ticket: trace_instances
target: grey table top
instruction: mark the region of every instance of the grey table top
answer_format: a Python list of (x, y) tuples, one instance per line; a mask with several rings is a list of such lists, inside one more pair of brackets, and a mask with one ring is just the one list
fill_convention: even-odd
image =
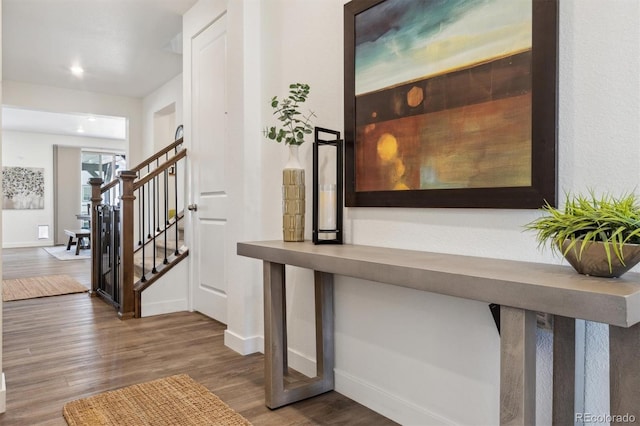
[(379, 247), (355, 245), (315, 245), (311, 242), (287, 242), (275, 241), (238, 242), (237, 251), (239, 255), (331, 273), (457, 297), (605, 323), (622, 327), (629, 327), (640, 322), (640, 274), (628, 272), (620, 278), (602, 278), (580, 275), (569, 266), (547, 264)]

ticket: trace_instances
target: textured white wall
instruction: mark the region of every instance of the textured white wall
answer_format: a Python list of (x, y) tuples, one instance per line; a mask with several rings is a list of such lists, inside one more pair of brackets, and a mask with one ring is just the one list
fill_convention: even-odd
[[(340, 277), (336, 286), (336, 389), (404, 424), (498, 424), (499, 340), (486, 304)], [(566, 0), (560, 2), (559, 192), (586, 190), (623, 192), (636, 189), (640, 162), (640, 121), (637, 116), (640, 109), (640, 4), (635, 0)], [(343, 130), (342, 82), (342, 0), (275, 0), (263, 7), (262, 20), (263, 48), (263, 125), (271, 123), (271, 111), (266, 102), (271, 96), (285, 94), (289, 83), (299, 81), (310, 83), (312, 90), (309, 105), (317, 114), (319, 126)], [(351, 208), (345, 212), (346, 238), (353, 243), (559, 264), (549, 251), (539, 251), (534, 235), (522, 232), (523, 226), (539, 214), (534, 210)], [(291, 275), (288, 298), (292, 302), (287, 312), (292, 350), (302, 358), (313, 359), (310, 273), (296, 270)], [(263, 174), (263, 238), (280, 238), (280, 170), (287, 157), (284, 147), (262, 140)], [(599, 414), (606, 410), (606, 371), (601, 367), (606, 359), (606, 329), (590, 323), (587, 353), (586, 411)], [(548, 387), (550, 370), (549, 336), (541, 332), (538, 341), (540, 387), (538, 391), (538, 424), (550, 424), (550, 396)], [(301, 152), (310, 174), (310, 144), (303, 145)], [(304, 25), (293, 24), (304, 18)], [(295, 26), (295, 38), (289, 35)]]

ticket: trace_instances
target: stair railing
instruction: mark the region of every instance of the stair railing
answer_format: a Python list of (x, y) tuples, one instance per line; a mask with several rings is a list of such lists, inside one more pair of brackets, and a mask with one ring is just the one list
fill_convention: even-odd
[[(92, 187), (92, 293), (105, 299), (117, 308), (119, 317), (123, 319), (140, 316), (140, 293), (170, 268), (172, 263), (180, 260), (187, 252), (180, 249), (179, 222), (183, 218), (184, 200), (181, 196), (184, 188), (186, 149), (182, 147), (183, 140), (179, 139), (130, 170), (120, 172), (117, 179), (104, 185), (102, 179), (97, 178), (89, 179)], [(105, 234), (107, 227), (104, 221), (105, 217), (119, 219), (119, 223), (109, 222), (119, 228), (118, 238), (108, 239)], [(107, 207), (117, 211), (111, 215), (103, 213)], [(115, 253), (115, 261), (108, 256)], [(162, 242), (163, 252), (157, 247)], [(114, 261), (118, 267), (111, 267)], [(170, 244), (176, 246), (168, 250)]]

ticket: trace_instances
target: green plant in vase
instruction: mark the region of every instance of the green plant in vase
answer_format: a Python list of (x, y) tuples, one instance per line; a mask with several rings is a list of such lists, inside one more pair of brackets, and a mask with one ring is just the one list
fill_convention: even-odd
[(288, 145), (299, 145), (303, 144), (305, 135), (313, 133), (313, 127), (310, 120), (316, 115), (311, 111), (305, 116), (300, 110), (300, 104), (305, 102), (310, 92), (310, 85), (302, 83), (294, 83), (289, 86), (289, 96), (280, 99), (276, 96), (273, 97), (270, 104), (274, 111), (273, 113), (281, 123), (281, 127), (275, 126), (267, 127), (264, 132), (266, 137), (279, 143), (284, 141)]
[(283, 241), (304, 241), (305, 203), (305, 171), (299, 161), (298, 154), (298, 147), (304, 143), (304, 136), (313, 133), (313, 127), (311, 121), (315, 114), (311, 111), (305, 115), (300, 111), (302, 103), (306, 102), (310, 92), (310, 85), (303, 83), (294, 83), (289, 86), (289, 95), (281, 99), (274, 95), (270, 103), (280, 124), (276, 126), (265, 127), (264, 133), (266, 137), (279, 143), (284, 142), (289, 148), (289, 159), (283, 170)]
[(636, 195), (631, 193), (617, 197), (607, 194), (598, 197), (591, 190), (588, 195), (567, 195), (563, 209), (556, 208), (547, 203), (541, 209), (545, 215), (525, 225), (526, 229), (537, 232), (537, 240), (541, 246), (549, 245), (553, 251), (560, 252), (578, 272), (588, 275), (611, 277), (616, 277), (621, 275), (640, 261), (640, 203)]

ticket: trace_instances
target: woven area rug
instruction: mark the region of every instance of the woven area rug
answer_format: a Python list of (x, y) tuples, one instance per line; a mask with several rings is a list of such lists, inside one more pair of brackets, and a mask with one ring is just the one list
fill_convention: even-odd
[(76, 293), (87, 292), (88, 288), (84, 286), (68, 275), (52, 275), (50, 276), (44, 276), (3, 280), (2, 293), (3, 301), (8, 301), (29, 299), (42, 297)]
[(78, 255), (75, 255), (75, 246), (71, 246), (70, 250), (66, 250), (66, 245), (61, 246), (43, 247), (43, 249), (53, 256), (60, 260), (65, 260), (63, 261), (72, 260), (91, 259), (91, 249), (81, 249)]
[(252, 425), (249, 421), (232, 409), (206, 388), (185, 374), (181, 374), (123, 388), (67, 403), (63, 409), (64, 418), (70, 426), (83, 425), (125, 425), (129, 426), (156, 425)]

